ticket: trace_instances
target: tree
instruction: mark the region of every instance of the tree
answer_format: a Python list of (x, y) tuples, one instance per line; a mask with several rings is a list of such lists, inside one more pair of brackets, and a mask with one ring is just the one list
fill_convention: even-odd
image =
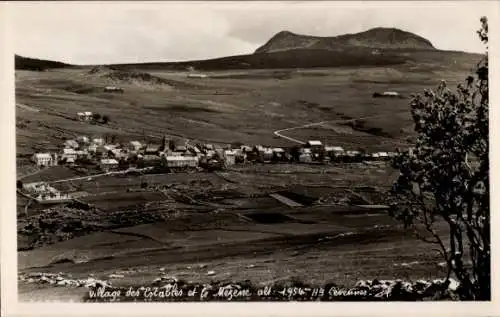
[(103, 124), (107, 124), (110, 120), (109, 116), (107, 115), (103, 115), (102, 118), (102, 122)]
[[(400, 177), (394, 185), (391, 197), (391, 215), (404, 223), (405, 227), (414, 229), (420, 238), (436, 245), (447, 263), (448, 270), (447, 280), (453, 273), (460, 283), (460, 294), (462, 299), (477, 300), (491, 300), (490, 230), (488, 113), (489, 109), (488, 92), (488, 54), (478, 64), (474, 75), (468, 76), (463, 84), (459, 84), (455, 92), (449, 89), (443, 81), (435, 91), (426, 90), (422, 95), (413, 96), (410, 103), (417, 136), (415, 146), (397, 157), (395, 164), (400, 170)], [(487, 46), (488, 38), (488, 29), (487, 20), (483, 16), (481, 20), (482, 26), (478, 33), (482, 42)]]
[(299, 146), (294, 146), (290, 149), (290, 153), (291, 155), (293, 160), (295, 161), (299, 161), (299, 157), (301, 153), (301, 151), (300, 153), (301, 147)]
[(169, 140), (168, 142), (168, 146), (171, 151), (174, 151), (176, 146), (176, 144), (175, 140)]
[(101, 115), (98, 113), (94, 113), (92, 116), (94, 121), (99, 121), (101, 119)]
[(17, 184), (17, 189), (22, 189), (23, 187), (23, 182), (21, 180), (17, 180), (16, 186)]

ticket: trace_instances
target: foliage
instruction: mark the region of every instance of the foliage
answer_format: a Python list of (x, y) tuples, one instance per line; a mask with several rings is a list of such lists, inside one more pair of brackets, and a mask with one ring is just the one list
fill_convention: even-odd
[(107, 124), (110, 120), (109, 116), (107, 115), (103, 115), (102, 118), (102, 122), (103, 124)]
[[(490, 219), (489, 194), (488, 87), (488, 61), (487, 55), (478, 63), (475, 76), (468, 76), (463, 84), (459, 84), (455, 92), (449, 89), (443, 81), (435, 91), (426, 90), (423, 94), (414, 95), (410, 103), (417, 136), (415, 147), (400, 155), (395, 162), (401, 173), (393, 188), (391, 215), (404, 223), (405, 227), (414, 229), (421, 238), (438, 246), (448, 265), (448, 279), (453, 272), (461, 284), (462, 290), (461, 295), (462, 299), (478, 300), (489, 300), (491, 295), (490, 290)], [(482, 28), (478, 33), (482, 41), (487, 44), (487, 19), (481, 18)]]
[(101, 119), (101, 115), (99, 113), (95, 113), (93, 115), (92, 114), (93, 120), (98, 121)]
[(23, 187), (23, 182), (21, 180), (17, 180), (17, 181), (16, 185), (17, 189), (22, 189)]

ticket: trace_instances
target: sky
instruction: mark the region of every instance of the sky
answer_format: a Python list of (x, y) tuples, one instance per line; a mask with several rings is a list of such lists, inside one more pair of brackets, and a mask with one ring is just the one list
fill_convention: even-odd
[(425, 37), (440, 49), (483, 53), (485, 49), (475, 32), (480, 26), (479, 17), (486, 16), (495, 8), (495, 1), (439, 1), (431, 2), (417, 1), (363, 2), (319, 1), (259, 2), (255, 1), (225, 2), (206, 1), (202, 2), (97, 2), (10, 2), (7, 13), (12, 32), (13, 46), (15, 53), (23, 56), (61, 61), (76, 64), (126, 63), (195, 60), (251, 53), (278, 32), (285, 30), (300, 34), (320, 36), (333, 36), (364, 31), (374, 27), (395, 27)]

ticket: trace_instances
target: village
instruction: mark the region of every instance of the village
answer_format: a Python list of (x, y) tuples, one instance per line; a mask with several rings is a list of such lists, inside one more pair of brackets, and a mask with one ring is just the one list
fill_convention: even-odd
[[(268, 147), (260, 145), (226, 144), (228, 145), (198, 143), (192, 144), (188, 141), (181, 142), (165, 137), (158, 143), (131, 140), (127, 142), (116, 142), (115, 138), (90, 137), (82, 135), (72, 139), (68, 139), (62, 144), (59, 152), (42, 152), (33, 154), (32, 161), (38, 168), (43, 169), (61, 165), (73, 168), (83, 169), (87, 176), (136, 172), (159, 173), (198, 171), (214, 171), (227, 169), (234, 165), (241, 164), (263, 163), (270, 164), (284, 163), (303, 164), (327, 164), (378, 161), (382, 162), (387, 161), (396, 156), (397, 152), (385, 152), (367, 153), (357, 150), (347, 150), (339, 146), (324, 145), (321, 141), (315, 140), (307, 141), (303, 146), (285, 147)], [(43, 181), (18, 185), (18, 189), (31, 196), (40, 203), (55, 203), (68, 201), (73, 198), (64, 194), (50, 186), (48, 182)], [(96, 116), (90, 112), (76, 114), (82, 120), (88, 121), (93, 120)]]

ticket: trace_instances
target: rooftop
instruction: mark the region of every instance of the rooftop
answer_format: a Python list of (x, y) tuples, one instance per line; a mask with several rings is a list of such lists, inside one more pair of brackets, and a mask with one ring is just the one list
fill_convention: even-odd
[(166, 156), (166, 160), (169, 161), (192, 161), (199, 160), (196, 157), (184, 156)]
[(66, 154), (76, 154), (77, 152), (73, 149), (69, 148), (65, 148), (64, 150), (63, 148), (63, 153)]
[(118, 164), (118, 161), (115, 159), (101, 159), (101, 164)]
[(338, 146), (325, 146), (325, 150), (328, 151), (344, 151), (344, 149), (342, 147)]
[(37, 153), (33, 155), (37, 158), (51, 158), (51, 155), (48, 153)]
[(322, 145), (322, 143), (320, 141), (316, 140), (309, 140), (307, 143), (311, 145)]

